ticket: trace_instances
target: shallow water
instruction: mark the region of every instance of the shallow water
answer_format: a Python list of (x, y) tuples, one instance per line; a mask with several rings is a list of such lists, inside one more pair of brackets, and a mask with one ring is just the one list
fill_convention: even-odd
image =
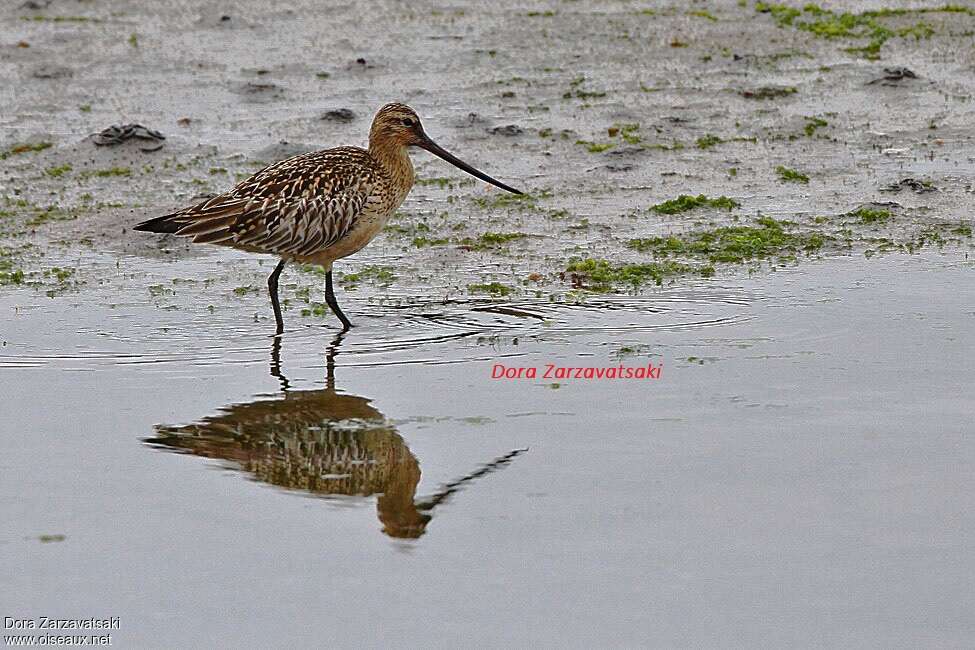
[[(335, 331), (288, 314), (289, 331), (278, 351), (271, 341), (263, 295), (209, 313), (203, 285), (179, 287), (168, 310), (144, 303), (135, 290), (172, 269), (128, 257), (102, 286), (52, 299), (26, 288), (0, 296), (4, 398), (1, 565), (5, 611), (18, 615), (121, 616), (115, 642), (123, 647), (351, 645), (639, 645), (727, 645), (786, 644), (963, 646), (973, 634), (970, 543), (975, 527), (968, 489), (975, 461), (971, 434), (975, 265), (961, 252), (867, 259), (843, 258), (804, 267), (569, 304), (538, 301), (375, 304), (350, 292), (343, 301), (358, 328), (336, 341)], [(491, 366), (637, 366), (663, 364), (659, 380), (491, 380)], [(223, 252), (182, 263), (187, 276), (223, 255), (229, 265), (241, 258)], [(42, 543), (40, 535), (65, 535), (61, 542)]]

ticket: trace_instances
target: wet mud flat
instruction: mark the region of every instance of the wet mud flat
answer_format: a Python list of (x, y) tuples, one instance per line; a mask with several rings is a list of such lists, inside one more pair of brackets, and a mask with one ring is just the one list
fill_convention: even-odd
[[(371, 3), (367, 6), (246, 2), (166, 5), (53, 1), (0, 8), (0, 377), (4, 394), (2, 486), (4, 608), (19, 616), (121, 616), (117, 642), (138, 647), (313, 644), (458, 646), (723, 645), (961, 646), (972, 636), (967, 483), (975, 449), (969, 441), (973, 336), (971, 99), (975, 5), (933, 3), (556, 3), (522, 6)], [(373, 110), (395, 99), (416, 107), (431, 135), (457, 154), (529, 194), (513, 200), (421, 153), (415, 157), (420, 183), (385, 232), (358, 256), (338, 265), (340, 301), (358, 328), (338, 338), (314, 268), (288, 268), (282, 280), (287, 334), (275, 345), (264, 283), (273, 260), (131, 232), (132, 224), (225, 188), (274, 160), (316, 147), (364, 143)], [(640, 366), (663, 369), (653, 380), (492, 379), (492, 368)], [(133, 122), (166, 136), (96, 147), (90, 134)]]

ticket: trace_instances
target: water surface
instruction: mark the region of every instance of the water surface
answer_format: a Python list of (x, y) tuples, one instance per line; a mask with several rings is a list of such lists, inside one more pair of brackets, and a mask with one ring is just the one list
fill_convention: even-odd
[[(961, 252), (864, 260), (857, 258), (568, 305), (542, 301), (423, 303), (387, 308), (350, 296), (346, 311), (362, 326), (337, 339), (334, 330), (297, 319), (278, 348), (268, 336), (267, 319), (254, 323), (231, 310), (201, 310), (202, 287), (177, 291), (167, 311), (136, 299), (146, 280), (128, 275), (143, 259), (122, 258), (118, 275), (104, 286), (52, 299), (26, 288), (0, 296), (3, 317), (2, 538), (3, 610), (21, 615), (121, 616), (121, 647), (352, 645), (726, 645), (785, 644), (962, 646), (972, 635), (970, 481), (975, 462), (971, 430), (975, 296), (972, 265)], [(642, 365), (664, 364), (659, 381), (491, 380), (491, 365)], [(42, 543), (40, 535), (65, 535), (61, 542)]]

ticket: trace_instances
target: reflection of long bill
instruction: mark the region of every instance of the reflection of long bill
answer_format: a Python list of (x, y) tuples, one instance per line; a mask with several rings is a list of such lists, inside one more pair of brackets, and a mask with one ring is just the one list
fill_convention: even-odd
[(416, 508), (420, 511), (432, 511), (435, 507), (448, 500), (450, 496), (459, 491), (465, 484), (503, 467), (510, 463), (517, 456), (527, 451), (528, 447), (516, 449), (495, 459), (489, 463), (483, 465), (475, 471), (461, 478), (442, 485), (436, 494), (416, 501)]
[(482, 180), (502, 189), (515, 194), (523, 194), (522, 192), (498, 181), (457, 158), (434, 142), (424, 133), (420, 141), (417, 145), (449, 163), (474, 176)]

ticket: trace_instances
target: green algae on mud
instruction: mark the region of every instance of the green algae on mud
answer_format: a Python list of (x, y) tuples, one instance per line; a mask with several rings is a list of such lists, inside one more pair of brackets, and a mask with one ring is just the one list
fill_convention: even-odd
[(44, 141), (40, 142), (15, 145), (4, 151), (0, 152), (0, 160), (5, 160), (9, 157), (26, 153), (39, 152), (47, 149), (53, 146), (53, 143), (48, 141)]
[(393, 267), (377, 265), (368, 265), (363, 267), (356, 272), (339, 274), (339, 282), (345, 285), (353, 285), (346, 288), (351, 288), (360, 283), (368, 281), (374, 284), (385, 287), (390, 285), (397, 279)]
[(847, 53), (859, 55), (869, 59), (878, 59), (883, 45), (893, 37), (912, 37), (917, 40), (929, 38), (935, 33), (934, 27), (922, 21), (902, 26), (896, 26), (885, 23), (880, 19), (936, 13), (957, 13), (975, 16), (975, 10), (959, 5), (950, 5), (912, 9), (884, 9), (854, 13), (845, 12), (839, 13), (822, 8), (812, 3), (804, 4), (801, 9), (790, 5), (779, 3), (756, 2), (755, 11), (770, 14), (780, 27), (792, 27), (809, 33), (818, 38), (837, 39), (868, 40), (867, 45), (844, 48)]
[(798, 93), (798, 89), (794, 86), (781, 87), (775, 86), (763, 86), (754, 90), (743, 90), (738, 93), (742, 96), (747, 99), (766, 100), (786, 97)]
[(33, 211), (33, 215), (24, 222), (26, 226), (35, 227), (53, 221), (69, 221), (77, 218), (77, 214), (66, 210), (54, 205), (44, 208), (36, 207)]
[(26, 276), (23, 269), (15, 268), (11, 260), (0, 259), (0, 286), (5, 285), (16, 285), (23, 284)]
[[(737, 265), (761, 262), (767, 260), (780, 264), (791, 264), (799, 261), (800, 255), (817, 257), (827, 250), (850, 252), (855, 243), (865, 247), (864, 254), (869, 258), (878, 253), (895, 251), (913, 254), (928, 245), (943, 247), (952, 243), (960, 244), (972, 237), (971, 223), (965, 222), (951, 222), (924, 226), (914, 234), (896, 239), (876, 236), (874, 229), (856, 233), (848, 228), (824, 232), (790, 221), (760, 215), (752, 225), (732, 225), (663, 236), (629, 239), (623, 245), (633, 251), (652, 254), (656, 261), (649, 263), (616, 263), (606, 259), (572, 258), (563, 272), (575, 287), (603, 293), (619, 288), (637, 289), (648, 283), (660, 285), (666, 280), (684, 276), (713, 277), (722, 265)], [(887, 222), (893, 215), (889, 210), (872, 208), (866, 206), (840, 216), (855, 217), (858, 224), (871, 225)], [(810, 219), (811, 224), (821, 225), (830, 221), (823, 217)]]
[[(644, 150), (679, 151), (684, 148), (683, 143), (675, 140), (669, 144), (645, 142), (644, 136), (640, 132), (640, 123), (615, 123), (606, 129), (609, 138), (614, 140), (600, 142), (582, 139), (575, 140), (575, 144), (585, 146), (588, 153), (602, 153), (626, 145), (630, 147), (638, 147)], [(548, 133), (551, 134), (551, 130), (547, 129)]]
[(413, 238), (411, 242), (412, 246), (419, 248), (448, 245), (450, 242), (449, 238), (443, 237), (429, 237), (421, 236)]
[(861, 207), (849, 213), (849, 215), (858, 219), (862, 223), (868, 224), (886, 221), (892, 215), (889, 209), (878, 209), (865, 207)]
[[(640, 127), (640, 123), (616, 123), (607, 128), (607, 133), (610, 138), (616, 138), (616, 141), (602, 142), (597, 142), (581, 139), (576, 140), (576, 145), (584, 145), (590, 153), (600, 153), (624, 144), (629, 145), (641, 145), (643, 142), (643, 136), (639, 134)], [(659, 148), (663, 149), (669, 147), (658, 145), (649, 145), (644, 148)]]
[(715, 198), (710, 198), (703, 194), (695, 196), (687, 195), (680, 195), (675, 199), (670, 200), (651, 206), (650, 209), (657, 213), (671, 215), (689, 211), (701, 207), (711, 207), (730, 211), (741, 206), (739, 203), (728, 197), (723, 195)]
[(24, 267), (30, 263), (37, 263), (37, 259), (27, 259), (27, 255), (34, 247), (30, 244), (24, 244), (18, 247), (0, 247), (0, 285), (27, 286), (37, 289), (44, 289), (47, 296), (52, 298), (62, 291), (69, 288), (76, 288), (85, 282), (72, 279), (76, 274), (77, 269), (58, 266), (53, 266), (35, 271), (27, 271)]
[(550, 219), (560, 219), (568, 216), (568, 211), (564, 209), (551, 209), (543, 207), (540, 202), (554, 197), (551, 189), (538, 189), (533, 191), (527, 191), (521, 194), (497, 193), (485, 196), (475, 196), (470, 200), (474, 205), (484, 210), (490, 211), (503, 209), (509, 212), (534, 213), (542, 215)]
[(725, 141), (721, 138), (712, 134), (707, 134), (699, 138), (695, 142), (698, 149), (708, 149)]
[(497, 282), (492, 282), (488, 283), (477, 283), (468, 285), (468, 289), (469, 293), (486, 293), (493, 296), (502, 297), (509, 295), (514, 291), (512, 288)]
[(696, 148), (704, 150), (709, 149), (719, 144), (734, 142), (748, 142), (753, 143), (757, 142), (757, 138), (753, 137), (742, 137), (740, 136), (728, 138), (723, 138), (710, 133), (698, 138), (695, 142)]
[(784, 166), (776, 166), (776, 172), (782, 182), (795, 182), (805, 184), (809, 184), (809, 176), (794, 169), (788, 168)]
[(574, 98), (586, 100), (588, 99), (601, 98), (606, 96), (606, 92), (602, 91), (596, 91), (586, 90), (580, 87), (586, 82), (586, 77), (580, 76), (574, 79), (569, 85), (569, 90), (563, 93), (562, 99), (570, 99)]
[(839, 216), (856, 218), (853, 225), (874, 226), (856, 231), (849, 228), (850, 222), (828, 231), (817, 230), (813, 226), (827, 224), (831, 221), (825, 217), (810, 218), (807, 226), (791, 221), (759, 216), (753, 225), (732, 225), (663, 236), (629, 239), (623, 245), (633, 251), (652, 254), (656, 261), (650, 264), (615, 263), (604, 259), (572, 259), (565, 270), (576, 287), (603, 293), (619, 286), (635, 289), (651, 281), (658, 285), (665, 279), (691, 275), (713, 277), (721, 267), (715, 265), (735, 265), (756, 263), (768, 260), (782, 265), (799, 262), (801, 255), (821, 257), (824, 252), (850, 253), (854, 246), (864, 247), (866, 257), (885, 252), (915, 253), (927, 246), (945, 247), (950, 244), (961, 245), (972, 239), (972, 227), (969, 221), (924, 224), (910, 232), (907, 223), (898, 224), (898, 230), (906, 233), (895, 238), (876, 236), (876, 226), (894, 220), (890, 210), (865, 206)]
[(829, 123), (825, 120), (814, 116), (812, 117), (805, 117), (806, 123), (803, 130), (807, 137), (813, 137), (818, 129), (826, 127)]
[(62, 165), (50, 167), (45, 170), (45, 173), (49, 176), (53, 178), (59, 178), (73, 169), (71, 163)]
[(82, 172), (81, 177), (87, 177), (108, 178), (111, 177), (128, 177), (132, 175), (132, 170), (127, 167), (116, 167), (112, 167), (112, 168), (93, 170), (92, 171)]
[(570, 279), (574, 287), (601, 293), (609, 292), (621, 285), (636, 289), (650, 281), (659, 286), (663, 284), (664, 280), (683, 275), (696, 274), (702, 277), (710, 277), (714, 275), (714, 266), (693, 266), (669, 260), (663, 262), (614, 264), (608, 260), (593, 258), (576, 258), (570, 260), (564, 272)]
[(656, 257), (684, 256), (707, 259), (710, 263), (742, 263), (750, 260), (776, 257), (793, 256), (800, 251), (814, 252), (823, 247), (827, 237), (819, 233), (799, 233), (787, 232), (784, 227), (785, 223), (769, 217), (761, 217), (756, 220), (756, 226), (728, 226), (676, 235), (628, 240), (626, 247), (639, 252), (650, 252)]
[(505, 244), (510, 242), (528, 237), (528, 234), (519, 232), (502, 233), (490, 232), (485, 232), (475, 238), (466, 237), (456, 242), (466, 250), (479, 251), (498, 250)]
[(585, 145), (587, 149), (590, 153), (601, 153), (610, 149), (616, 146), (615, 143), (600, 143), (583, 140), (577, 140), (575, 144)]
[(472, 199), (473, 203), (479, 207), (486, 209), (507, 208), (516, 208), (522, 210), (529, 210), (536, 209), (538, 201), (552, 196), (551, 190), (539, 190), (535, 192), (525, 192), (521, 194), (501, 193), (489, 196), (477, 196)]
[(704, 10), (693, 10), (687, 12), (687, 16), (699, 17), (716, 23), (719, 19), (708, 11)]
[(319, 302), (309, 302), (307, 307), (301, 309), (300, 314), (303, 317), (312, 317), (325, 318), (331, 316), (332, 314), (331, 308), (325, 303)]

